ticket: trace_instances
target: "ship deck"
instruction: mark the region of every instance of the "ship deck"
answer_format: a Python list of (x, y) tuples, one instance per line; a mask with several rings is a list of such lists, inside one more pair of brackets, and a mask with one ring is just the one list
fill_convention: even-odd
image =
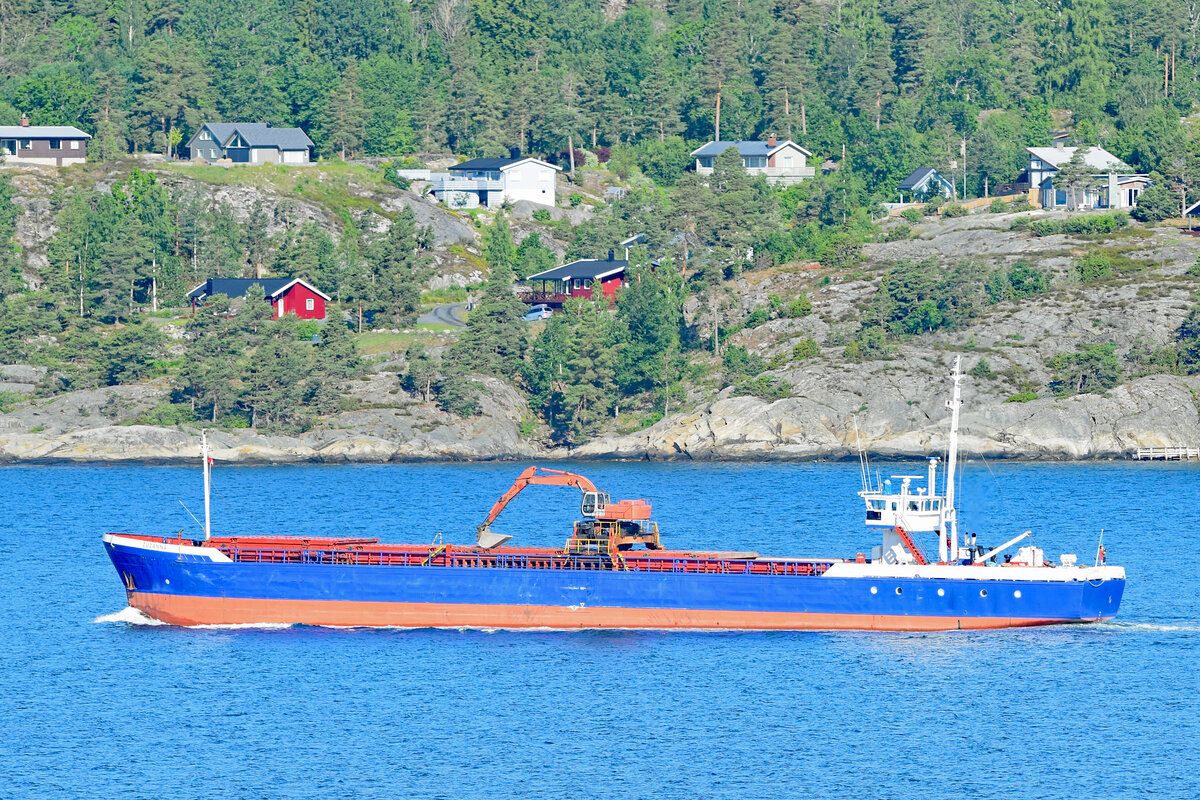
[(812, 576), (821, 575), (839, 559), (785, 558), (759, 558), (757, 553), (653, 550), (630, 550), (613, 554), (601, 553), (568, 554), (562, 549), (526, 547), (522, 548), (504, 547), (489, 549), (463, 545), (384, 544), (373, 538), (214, 537), (207, 542), (154, 536), (128, 536), (134, 538), (161, 543), (215, 548), (237, 563), (333, 565), (387, 567), (442, 567), (458, 569), (517, 569), (619, 571), (636, 572)]

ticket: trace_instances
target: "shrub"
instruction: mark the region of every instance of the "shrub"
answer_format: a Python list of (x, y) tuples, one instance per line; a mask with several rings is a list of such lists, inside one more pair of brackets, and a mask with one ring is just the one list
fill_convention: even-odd
[(176, 404), (165, 402), (140, 413), (132, 420), (131, 424), (156, 426), (163, 427), (186, 424), (196, 421), (197, 417), (189, 404)]
[(886, 229), (880, 239), (882, 242), (888, 242), (906, 240), (912, 238), (913, 232), (910, 226), (906, 224), (900, 224)]
[(1073, 268), (1077, 278), (1084, 283), (1090, 283), (1112, 276), (1112, 264), (1110, 259), (1101, 252), (1090, 252), (1086, 255), (1074, 261)]
[(1019, 200), (1015, 201), (1010, 204), (1009, 211), (1013, 213), (1029, 211), (1033, 209), (1033, 206), (1026, 197)]
[(385, 181), (403, 190), (408, 190), (411, 184), (410, 180), (398, 174), (398, 169), (405, 168), (394, 161), (387, 161), (382, 167), (383, 177)]
[(794, 346), (792, 355), (794, 360), (805, 360), (820, 356), (821, 351), (820, 347), (816, 341), (811, 338), (806, 338), (801, 340)]
[(948, 218), (956, 218), (968, 215), (969, 211), (964, 206), (957, 204), (951, 204), (946, 206), (943, 212), (943, 215)]
[(784, 317), (793, 318), (800, 318), (810, 315), (813, 311), (812, 303), (803, 293), (792, 300), (783, 310)]
[(1061, 220), (1014, 220), (1012, 230), (1028, 229), (1036, 236), (1040, 237), (1067, 233), (1081, 235), (1112, 233), (1126, 226), (1129, 218), (1125, 212), (1118, 211), (1099, 215), (1080, 215)]
[(989, 213), (1004, 213), (1009, 210), (1009, 204), (1001, 199), (997, 198), (992, 200), (989, 206)]
[(743, 328), (753, 328), (763, 324), (770, 320), (770, 310), (766, 307), (761, 306), (752, 310), (746, 319), (743, 324)]
[(1196, 262), (1187, 269), (1186, 274), (1194, 277), (1200, 277), (1200, 258), (1198, 258)]
[(1158, 222), (1173, 216), (1180, 212), (1178, 197), (1169, 189), (1163, 185), (1155, 183), (1143, 190), (1138, 197), (1137, 204), (1131, 212), (1134, 218), (1143, 222)]
[(923, 220), (923, 215), (921, 211), (915, 208), (907, 208), (899, 215), (909, 223), (916, 224)]
[(548, 223), (552, 221), (552, 216), (549, 209), (535, 209), (532, 214), (533, 219), (539, 222)]
[(985, 378), (992, 377), (994, 373), (986, 359), (982, 358), (970, 369), (968, 374), (976, 378)]
[(1008, 396), (1005, 402), (1011, 403), (1025, 403), (1037, 399), (1038, 396), (1036, 392), (1032, 391), (1025, 391)]
[(740, 380), (734, 385), (733, 396), (755, 396), (771, 402), (793, 396), (793, 388), (790, 383), (782, 379), (763, 375)]
[(883, 329), (877, 326), (868, 326), (860, 329), (855, 338), (848, 342), (842, 356), (848, 361), (856, 363), (871, 359), (881, 359), (889, 357), (893, 350), (886, 343), (886, 335)]
[(763, 372), (766, 366), (762, 357), (755, 354), (750, 354), (744, 346), (734, 345), (727, 348), (723, 356), (723, 365), (725, 370), (727, 382), (731, 384), (736, 382), (738, 378), (756, 376)]
[(1108, 343), (1083, 346), (1075, 353), (1059, 353), (1047, 361), (1048, 365), (1055, 373), (1050, 384), (1051, 390), (1059, 397), (1088, 393), (1100, 393), (1117, 385), (1122, 378), (1120, 365), (1115, 352), (1115, 343)]
[(569, 195), (568, 200), (569, 204), (573, 207), (578, 207), (582, 203), (584, 199), (583, 195), (577, 192), (574, 192)]
[(295, 325), (297, 339), (304, 341), (311, 341), (314, 336), (319, 336), (321, 327), (318, 321), (314, 320), (302, 320)]

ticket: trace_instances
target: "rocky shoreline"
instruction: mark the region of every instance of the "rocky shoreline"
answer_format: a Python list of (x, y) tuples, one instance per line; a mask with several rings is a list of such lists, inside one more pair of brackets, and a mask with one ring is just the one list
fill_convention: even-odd
[[(851, 390), (826, 387), (827, 391), (770, 402), (751, 397), (720, 397), (693, 410), (676, 414), (634, 434), (601, 436), (578, 448), (546, 447), (521, 437), (521, 420), (530, 418), (528, 408), (512, 388), (493, 379), (482, 416), (464, 421), (414, 402), (409, 406), (343, 412), (322, 429), (293, 435), (266, 434), (251, 430), (212, 430), (213, 458), (226, 463), (256, 464), (432, 462), (507, 460), (692, 460), (723, 461), (838, 460), (855, 457), (857, 438), (872, 455), (894, 458), (919, 458), (945, 449), (946, 421), (939, 397), (925, 405), (904, 398), (899, 388), (873, 394), (868, 412)], [(1002, 459), (1083, 460), (1124, 458), (1139, 447), (1200, 444), (1200, 377), (1151, 376), (1115, 388), (1107, 394), (968, 406), (962, 417), (961, 444), (964, 454)], [(164, 390), (141, 385), (71, 393), (51, 402), (0, 416), (0, 463), (187, 463), (199, 457), (199, 426), (112, 425), (98, 410), (119, 400), (134, 407), (157, 402)]]

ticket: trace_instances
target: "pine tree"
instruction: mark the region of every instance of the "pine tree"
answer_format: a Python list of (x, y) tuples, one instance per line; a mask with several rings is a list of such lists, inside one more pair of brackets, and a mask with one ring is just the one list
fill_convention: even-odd
[(514, 275), (512, 265), (514, 254), (511, 234), (506, 218), (499, 214), (484, 235), (483, 251), (491, 270), (481, 301), (471, 312), (463, 335), (451, 350), (449, 362), (462, 373), (480, 373), (502, 377), (511, 376), (519, 370), (526, 348), (526, 335), (521, 318), (525, 308), (513, 292)]

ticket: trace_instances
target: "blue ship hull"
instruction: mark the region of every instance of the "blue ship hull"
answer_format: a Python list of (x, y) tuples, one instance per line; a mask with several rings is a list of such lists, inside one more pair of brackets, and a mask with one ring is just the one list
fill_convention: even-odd
[(1003, 568), (977, 568), (979, 578), (851, 576), (824, 574), (701, 574), (685, 572), (596, 569), (479, 568), (318, 563), (253, 563), (209, 560), (201, 548), (146, 549), (139, 540), (106, 541), (106, 549), (125, 584), (130, 603), (156, 618), (178, 624), (298, 623), (302, 624), (586, 628), (689, 628), (930, 630), (1007, 627), (1102, 620), (1117, 615), (1125, 580), (1014, 580), (1003, 575)]

